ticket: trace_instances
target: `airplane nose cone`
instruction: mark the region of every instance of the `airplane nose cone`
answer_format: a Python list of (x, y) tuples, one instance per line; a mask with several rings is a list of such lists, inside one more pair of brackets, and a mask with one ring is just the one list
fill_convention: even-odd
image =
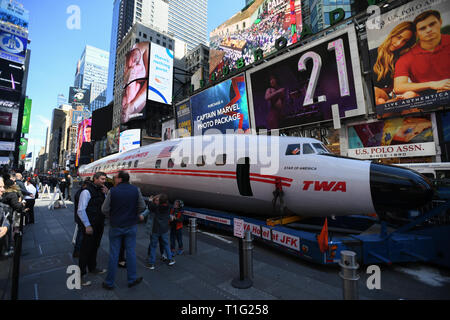
[(392, 166), (382, 165), (371, 163), (370, 178), (371, 193), (374, 206), (377, 211), (391, 210), (396, 209), (418, 209), (432, 200), (433, 192), (432, 186), (425, 179), (422, 175), (411, 170)]

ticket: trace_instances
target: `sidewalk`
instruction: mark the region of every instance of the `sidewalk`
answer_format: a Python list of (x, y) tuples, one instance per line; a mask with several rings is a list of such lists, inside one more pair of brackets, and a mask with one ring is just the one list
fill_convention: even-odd
[[(175, 256), (176, 264), (171, 267), (157, 259), (155, 271), (144, 268), (149, 241), (144, 225), (140, 224), (138, 228), (137, 247), (137, 274), (144, 277), (143, 283), (128, 289), (125, 269), (118, 269), (116, 276), (116, 288), (112, 291), (107, 291), (100, 287), (106, 275), (95, 276), (89, 275), (92, 285), (78, 290), (69, 290), (65, 284), (69, 275), (65, 273), (69, 265), (78, 265), (78, 260), (72, 257), (73, 247), (71, 243), (75, 226), (73, 219), (73, 204), (69, 203), (67, 209), (47, 210), (49, 200), (37, 200), (35, 210), (35, 225), (25, 226), (20, 276), (19, 299), (33, 300), (167, 300), (317, 300), (342, 299), (342, 279), (338, 276), (339, 268), (319, 266), (256, 244), (253, 254), (254, 284), (250, 289), (240, 290), (231, 287), (231, 281), (239, 275), (238, 244), (237, 240), (228, 236), (214, 237), (204, 232), (198, 234), (197, 255), (188, 255), (189, 243), (187, 227), (184, 231), (185, 255)], [(383, 267), (382, 290), (367, 290), (365, 269), (360, 271), (359, 292), (360, 299), (449, 299), (448, 285), (439, 287), (427, 286), (408, 275), (396, 271), (395, 267)], [(99, 268), (107, 268), (109, 244), (108, 235), (109, 230), (106, 225), (97, 260)]]

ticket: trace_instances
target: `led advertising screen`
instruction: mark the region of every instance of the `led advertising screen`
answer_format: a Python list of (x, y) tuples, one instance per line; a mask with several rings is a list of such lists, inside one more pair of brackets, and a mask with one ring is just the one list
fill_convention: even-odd
[(0, 58), (3, 59), (22, 64), (25, 62), (26, 51), (27, 47), (27, 38), (23, 35), (13, 34), (11, 30), (7, 30), (4, 25), (0, 24)]
[(349, 145), (348, 156), (361, 159), (391, 158), (404, 157), (429, 156), (436, 155), (435, 143), (433, 141), (432, 123), (429, 115), (421, 117), (405, 117), (373, 122), (349, 127), (348, 129)]
[(0, 151), (14, 151), (15, 149), (15, 142), (5, 141), (0, 141)]
[(386, 118), (392, 116), (409, 114), (424, 111), (434, 111), (450, 103), (450, 7), (447, 1), (427, 1), (415, 0), (381, 15), (380, 28), (368, 27), (367, 32), (376, 107), (378, 118)]
[(88, 89), (78, 88), (74, 87), (70, 87), (69, 94), (69, 104), (75, 103), (76, 104), (89, 105), (90, 103), (90, 90)]
[(17, 127), (19, 114), (19, 102), (13, 102), (4, 100), (0, 100), (0, 131), (11, 133), (15, 133), (17, 131)]
[(119, 151), (120, 153), (139, 148), (141, 145), (141, 129), (133, 129), (131, 130), (127, 130), (125, 131), (120, 133)]
[(112, 104), (96, 110), (92, 113), (92, 140), (97, 141), (101, 140), (106, 136), (107, 132), (112, 129), (113, 115), (113, 105)]
[(20, 92), (22, 91), (22, 84), (24, 73), (23, 65), (11, 62), (6, 60), (0, 59), (0, 87), (6, 88), (9, 90), (14, 90)]
[(76, 161), (75, 166), (77, 167), (79, 166), (79, 162), (81, 150), (81, 148), (85, 142), (90, 142), (91, 140), (91, 127), (92, 123), (91, 119), (88, 119), (83, 121), (78, 125), (77, 144), (76, 157)]
[(27, 98), (25, 99), (24, 108), (23, 118), (22, 127), (22, 133), (25, 134), (29, 133), (30, 124), (31, 112), (32, 104), (32, 100)]
[(173, 86), (173, 71), (174, 73), (173, 64), (174, 60), (173, 51), (159, 45), (152, 43), (151, 45), (150, 62), (149, 85), (148, 100), (166, 104), (172, 104)]
[(29, 10), (24, 9), (23, 5), (16, 1), (6, 0), (0, 0), (0, 21), (7, 22), (13, 24), (24, 29), (28, 29), (29, 17)]
[(188, 137), (192, 135), (192, 122), (191, 113), (190, 102), (189, 100), (185, 102), (177, 105), (176, 107), (176, 111), (177, 127), (179, 136), (178, 138)]
[(246, 75), (249, 82), (249, 100), (252, 112), (252, 122), (257, 130), (262, 129), (272, 130), (285, 128), (302, 124), (312, 123), (365, 114), (366, 110), (364, 101), (357, 42), (354, 27), (347, 28), (333, 33), (327, 36), (291, 51), (268, 62), (251, 69)]
[(246, 84), (244, 74), (231, 78), (203, 91), (196, 95), (192, 96), (190, 102), (192, 113), (194, 135), (203, 135), (209, 129), (216, 129), (225, 134), (227, 130), (232, 130), (236, 133), (250, 133), (250, 127), (247, 98)]
[(107, 133), (107, 147), (106, 145), (107, 153), (110, 154), (117, 153), (119, 150), (120, 130), (120, 127), (116, 127)]
[(162, 123), (162, 132), (161, 137), (162, 141), (165, 141), (170, 140), (175, 138), (174, 134), (175, 132), (175, 119), (172, 119), (172, 120)]
[(215, 29), (210, 34), (210, 74), (214, 72), (221, 73), (224, 66), (235, 69), (237, 60), (243, 58), (247, 64), (253, 63), (254, 59), (253, 52), (257, 49), (261, 48), (266, 56), (275, 50), (275, 41), (281, 37), (285, 37), (288, 41), (288, 45), (296, 43), (301, 32), (302, 28), (302, 21), (301, 0), (256, 0), (244, 10), (238, 13)]
[(131, 120), (145, 117), (145, 109), (147, 98), (149, 53), (149, 42), (142, 42), (140, 43), (136, 43), (127, 54), (125, 58), (124, 74), (123, 81), (124, 87), (122, 93), (122, 104), (121, 123), (123, 124), (127, 123)]

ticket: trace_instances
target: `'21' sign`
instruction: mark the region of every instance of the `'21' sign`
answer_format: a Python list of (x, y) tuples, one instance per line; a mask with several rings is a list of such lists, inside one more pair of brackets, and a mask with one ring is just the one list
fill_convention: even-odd
[[(308, 106), (314, 104), (314, 96), (319, 78), (320, 73), (322, 66), (322, 59), (320, 55), (313, 51), (308, 51), (301, 56), (298, 63), (298, 72), (307, 71), (306, 61), (312, 60), (313, 64), (311, 75), (305, 96), (303, 106)], [(350, 92), (347, 68), (344, 47), (343, 39), (338, 39), (328, 44), (328, 51), (335, 51), (336, 57), (337, 71), (338, 69), (339, 84), (341, 97), (349, 96)], [(324, 95), (318, 97), (318, 101), (321, 102), (327, 101), (327, 97)]]

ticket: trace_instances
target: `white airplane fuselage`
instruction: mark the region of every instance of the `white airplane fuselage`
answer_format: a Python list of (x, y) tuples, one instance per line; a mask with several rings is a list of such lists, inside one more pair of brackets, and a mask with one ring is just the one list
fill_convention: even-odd
[[(182, 199), (186, 205), (235, 212), (241, 212), (258, 216), (275, 216), (272, 202), (277, 179), (282, 182), (283, 198), (284, 204), (291, 213), (303, 216), (320, 216), (364, 214), (376, 213), (376, 206), (372, 197), (374, 191), (371, 184), (371, 162), (333, 156), (329, 154), (321, 154), (325, 147), (320, 141), (311, 138), (230, 135), (226, 136), (202, 136), (179, 139), (150, 145), (124, 153), (112, 155), (80, 168), (79, 173), (82, 178), (91, 177), (97, 172), (105, 172), (110, 179), (121, 170), (129, 172), (131, 183), (139, 187), (145, 196), (166, 193), (171, 201)], [(212, 140), (224, 142), (234, 140), (234, 148), (211, 151)], [(269, 165), (267, 153), (273, 156)], [(263, 146), (267, 146), (268, 152), (262, 152)], [(270, 167), (274, 168), (271, 172), (263, 171)], [(227, 155), (223, 165), (223, 154)]]

